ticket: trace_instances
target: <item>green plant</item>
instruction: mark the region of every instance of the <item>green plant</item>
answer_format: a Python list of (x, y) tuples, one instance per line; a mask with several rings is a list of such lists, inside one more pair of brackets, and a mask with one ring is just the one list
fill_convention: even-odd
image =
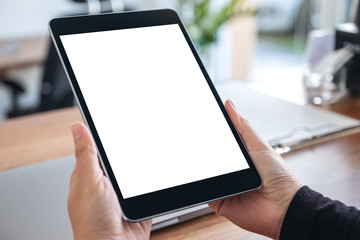
[(225, 23), (234, 17), (239, 16), (253, 16), (257, 11), (250, 7), (245, 7), (246, 0), (231, 0), (220, 9), (214, 10), (211, 5), (212, 1), (210, 0), (177, 0), (177, 9), (195, 44), (200, 51), (201, 52), (205, 51), (209, 45), (217, 40), (217, 32), (220, 27)]

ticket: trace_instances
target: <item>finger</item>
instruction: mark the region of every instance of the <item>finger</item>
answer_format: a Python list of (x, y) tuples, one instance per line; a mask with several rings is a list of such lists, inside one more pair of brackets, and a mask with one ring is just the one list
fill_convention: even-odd
[(234, 104), (231, 100), (227, 100), (225, 103), (225, 107), (236, 129), (240, 135), (249, 151), (259, 151), (267, 149), (271, 148), (270, 147), (267, 143), (265, 143), (252, 127), (247, 120), (238, 113)]
[(220, 200), (219, 200), (212, 202), (208, 203), (208, 206), (217, 214), (219, 214), (219, 210), (220, 210), (222, 205), (224, 201), (224, 199)]
[(91, 178), (99, 174), (103, 174), (99, 163), (97, 155), (97, 151), (91, 135), (87, 127), (82, 123), (79, 122), (72, 124), (71, 128), (73, 139), (75, 144), (76, 170), (77, 177), (82, 178), (87, 178), (87, 177)]

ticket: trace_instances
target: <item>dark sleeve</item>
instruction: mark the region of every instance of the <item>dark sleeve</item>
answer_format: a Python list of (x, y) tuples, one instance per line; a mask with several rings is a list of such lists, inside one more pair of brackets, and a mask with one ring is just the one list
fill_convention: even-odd
[(290, 204), (286, 214), (284, 220), (280, 234), (280, 240), (305, 239), (325, 239), (329, 240), (334, 239), (338, 240), (343, 239), (360, 239), (360, 211), (353, 207), (348, 207), (338, 201), (334, 201), (325, 197), (306, 186), (303, 186), (297, 193)]

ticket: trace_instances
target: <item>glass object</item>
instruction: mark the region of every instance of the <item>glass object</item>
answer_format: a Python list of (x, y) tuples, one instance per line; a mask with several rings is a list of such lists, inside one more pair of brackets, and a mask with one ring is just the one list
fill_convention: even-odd
[(343, 67), (335, 73), (331, 72), (327, 72), (321, 73), (315, 71), (309, 67), (305, 67), (303, 74), (304, 85), (309, 103), (310, 102), (317, 105), (328, 104), (332, 104), (337, 102), (343, 96), (346, 91), (347, 68)]
[(346, 91), (347, 70), (346, 65), (354, 56), (354, 52), (350, 47), (346, 47), (334, 50), (334, 34), (330, 31), (318, 30), (310, 33), (307, 48), (306, 63), (303, 72), (303, 79), (306, 92), (309, 102), (319, 105), (320, 104), (331, 104), (337, 102)]

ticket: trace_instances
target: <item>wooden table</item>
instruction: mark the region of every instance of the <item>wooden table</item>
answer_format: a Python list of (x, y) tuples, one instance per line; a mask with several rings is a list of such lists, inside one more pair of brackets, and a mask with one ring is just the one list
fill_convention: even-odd
[[(360, 207), (360, 133), (358, 133), (294, 151), (284, 155), (284, 159), (295, 174), (302, 182), (330, 197), (338, 199), (350, 205)], [(70, 130), (71, 123), (82, 119), (77, 108), (70, 108), (59, 110), (11, 120), (0, 124), (0, 171), (36, 163), (72, 154), (74, 150)], [(235, 226), (224, 218), (212, 214), (152, 233), (151, 239), (157, 240), (163, 239), (267, 239), (264, 237), (250, 233)], [(347, 96), (338, 103), (327, 108), (335, 111), (360, 119), (360, 100)]]

